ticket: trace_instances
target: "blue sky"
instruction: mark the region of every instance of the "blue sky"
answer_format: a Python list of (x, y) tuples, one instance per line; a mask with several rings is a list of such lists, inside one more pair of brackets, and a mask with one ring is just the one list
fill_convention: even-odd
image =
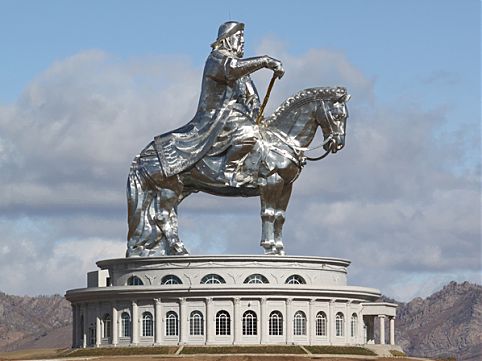
[[(480, 2), (476, 0), (411, 0), (401, 1), (361, 0), (284, 2), (274, 1), (135, 1), (0, 1), (0, 43), (2, 47), (0, 74), (0, 176), (5, 192), (0, 198), (0, 229), (4, 237), (0, 250), (1, 272), (46, 274), (54, 281), (47, 285), (28, 277), (0, 285), (0, 290), (16, 294), (58, 293), (84, 284), (83, 272), (92, 269), (97, 258), (121, 257), (125, 246), (125, 216), (124, 183), (130, 160), (153, 136), (188, 122), (196, 107), (203, 64), (221, 23), (230, 19), (246, 22), (246, 56), (267, 54), (284, 61), (286, 76), (276, 83), (269, 109), (304, 86), (346, 85), (351, 93), (348, 146), (335, 158), (307, 167), (295, 189), (285, 228), (289, 254), (315, 254), (353, 259), (351, 283), (381, 288), (384, 293), (400, 299), (426, 295), (450, 280), (480, 282), (480, 43)], [(187, 200), (180, 221), (184, 222), (185, 242), (198, 252), (208, 249), (212, 253), (257, 253), (258, 233), (258, 200), (238, 200), (234, 203), (202, 196)], [(226, 238), (239, 231), (239, 219), (249, 225), (251, 242), (227, 243)], [(262, 71), (253, 76), (262, 95), (270, 78), (269, 71)], [(215, 223), (232, 224), (221, 231), (204, 226), (211, 221)], [(331, 185), (318, 175), (331, 166)], [(342, 215), (317, 220), (316, 212)], [(323, 233), (323, 240), (308, 241)]]
[(480, 2), (475, 0), (453, 0), (387, 1), (383, 0), (303, 1), (298, 4), (280, 3), (272, 1), (246, 1), (240, 2), (210, 1), (206, 2), (188, 1), (165, 2), (161, 1), (9, 1), (1, 0), (1, 19), (2, 67), (0, 74), (1, 102), (13, 101), (33, 77), (56, 61), (86, 49), (101, 49), (122, 59), (156, 54), (181, 54), (188, 57), (196, 65), (201, 66), (216, 32), (213, 28), (230, 17), (247, 23), (247, 54), (253, 54), (253, 47), (264, 37), (271, 36), (282, 41), (294, 55), (316, 47), (340, 50), (369, 76), (375, 78), (377, 95), (389, 98), (406, 95), (407, 89), (418, 91), (418, 83), (433, 80), (437, 76), (446, 78), (439, 81), (450, 81), (450, 75), (460, 83), (448, 90), (438, 89), (438, 94), (445, 97), (470, 86), (475, 88), (479, 80), (474, 72), (480, 65)]

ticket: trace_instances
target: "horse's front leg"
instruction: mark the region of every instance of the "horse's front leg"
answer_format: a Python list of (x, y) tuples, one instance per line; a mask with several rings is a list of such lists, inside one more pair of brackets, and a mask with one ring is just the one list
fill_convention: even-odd
[(276, 204), (279, 197), (281, 197), (283, 186), (283, 179), (276, 173), (267, 177), (263, 183), (259, 186), (260, 194), (261, 206), (262, 234), (261, 245), (265, 250), (265, 254), (277, 254), (275, 239), (275, 231), (274, 227), (276, 210)]
[(278, 199), (274, 216), (274, 234), (275, 246), (278, 254), (283, 255), (285, 254), (284, 249), (282, 238), (282, 231), (285, 220), (286, 211), (291, 194), (292, 188), (292, 183), (284, 186), (282, 190), (280, 198)]

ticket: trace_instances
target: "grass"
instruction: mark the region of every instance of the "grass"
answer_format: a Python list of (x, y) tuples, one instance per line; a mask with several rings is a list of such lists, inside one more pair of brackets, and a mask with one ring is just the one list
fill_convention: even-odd
[(76, 349), (64, 356), (69, 357), (97, 356), (116, 356), (139, 355), (159, 355), (174, 354), (178, 348), (177, 346), (171, 347), (167, 346), (159, 347), (104, 347), (96, 348)]
[(0, 352), (0, 360), (16, 360), (37, 359), (42, 358), (42, 359), (62, 357), (71, 350), (69, 349), (62, 349), (50, 348), (48, 349), (31, 349), (21, 350), (6, 352)]
[(306, 354), (300, 347), (296, 346), (288, 346), (280, 345), (278, 346), (197, 346), (187, 346), (182, 349), (181, 354), (185, 355), (202, 354)]
[(346, 346), (304, 346), (307, 350), (314, 354), (334, 354), (353, 355), (357, 355), (376, 356), (376, 353), (372, 351), (362, 347)]
[(406, 354), (405, 353), (398, 350), (390, 350), (390, 352), (392, 355), (393, 356), (406, 356)]

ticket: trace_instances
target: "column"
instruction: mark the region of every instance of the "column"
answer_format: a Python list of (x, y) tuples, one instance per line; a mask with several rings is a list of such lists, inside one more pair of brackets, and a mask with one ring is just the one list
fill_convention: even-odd
[(293, 342), (293, 324), (292, 305), (293, 299), (291, 298), (287, 298), (286, 301), (286, 343), (290, 346)]
[(358, 329), (357, 332), (357, 336), (356, 340), (357, 344), (362, 344), (366, 343), (366, 337), (364, 323), (363, 317), (361, 312), (358, 313), (357, 325)]
[(263, 344), (267, 344), (268, 342), (268, 330), (269, 324), (267, 312), (267, 299), (265, 298), (261, 298), (260, 301), (260, 314), (259, 318), (260, 338), (260, 343)]
[(385, 344), (385, 315), (378, 315), (380, 322), (380, 344)]
[(131, 313), (132, 313), (131, 317), (132, 321), (132, 336), (131, 343), (135, 345), (139, 343), (139, 331), (138, 310), (138, 306), (137, 301), (133, 300), (132, 303), (132, 308)]
[(395, 345), (395, 317), (390, 317), (389, 322), (389, 333), (390, 345)]
[(181, 298), (179, 299), (180, 321), (180, 343), (182, 344), (187, 344), (188, 326), (187, 307), (186, 300), (185, 298)]
[(310, 299), (309, 304), (309, 308), (307, 318), (307, 334), (309, 346), (315, 344), (314, 337), (315, 339), (316, 331), (316, 318), (313, 312), (315, 301), (314, 299)]
[(211, 298), (206, 298), (205, 303), (206, 301), (206, 344), (213, 344), (214, 342), (215, 325), (214, 321), (213, 308), (213, 299)]
[(100, 309), (100, 305), (99, 302), (96, 306), (96, 312), (95, 339), (95, 345), (96, 347), (100, 347), (101, 343), (101, 339), (102, 333), (101, 326)]
[(239, 344), (241, 339), (242, 323), (242, 318), (240, 314), (240, 298), (234, 298), (233, 301), (233, 329), (234, 339), (233, 344)]
[(112, 305), (112, 343), (114, 347), (118, 344), (119, 330), (118, 310), (117, 310), (115, 302)]
[(329, 310), (327, 329), (328, 333), (329, 343), (332, 346), (335, 340), (336, 330), (336, 325), (335, 304), (336, 299), (331, 299), (329, 303)]
[(72, 312), (72, 322), (73, 326), (72, 331), (72, 348), (75, 348), (77, 343), (77, 324), (78, 320), (77, 319), (76, 308), (77, 308), (75, 304), (71, 304)]
[(350, 305), (350, 301), (349, 302), (345, 303), (344, 322), (344, 332), (345, 344), (351, 344), (350, 339), (351, 341), (351, 318)]
[(86, 302), (83, 306), (83, 326), (82, 343), (82, 347), (85, 348), (87, 347), (87, 343), (88, 323), (88, 305)]
[(162, 309), (161, 298), (156, 298), (158, 299), (154, 299), (155, 303), (155, 344), (161, 344), (162, 330)]
[(76, 347), (81, 347), (81, 337), (82, 339), (81, 330), (82, 327), (81, 322), (81, 306), (80, 304), (76, 304), (76, 326), (75, 324), (76, 332)]

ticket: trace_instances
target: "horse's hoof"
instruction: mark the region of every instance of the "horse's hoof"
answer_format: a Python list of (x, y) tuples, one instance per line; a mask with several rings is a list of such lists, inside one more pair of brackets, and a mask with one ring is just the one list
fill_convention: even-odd
[(176, 243), (172, 245), (173, 254), (176, 255), (188, 255), (189, 253), (185, 247), (184, 246), (182, 242), (176, 242)]
[(260, 246), (266, 249), (270, 249), (275, 246), (275, 242), (272, 240), (263, 240), (260, 242)]

